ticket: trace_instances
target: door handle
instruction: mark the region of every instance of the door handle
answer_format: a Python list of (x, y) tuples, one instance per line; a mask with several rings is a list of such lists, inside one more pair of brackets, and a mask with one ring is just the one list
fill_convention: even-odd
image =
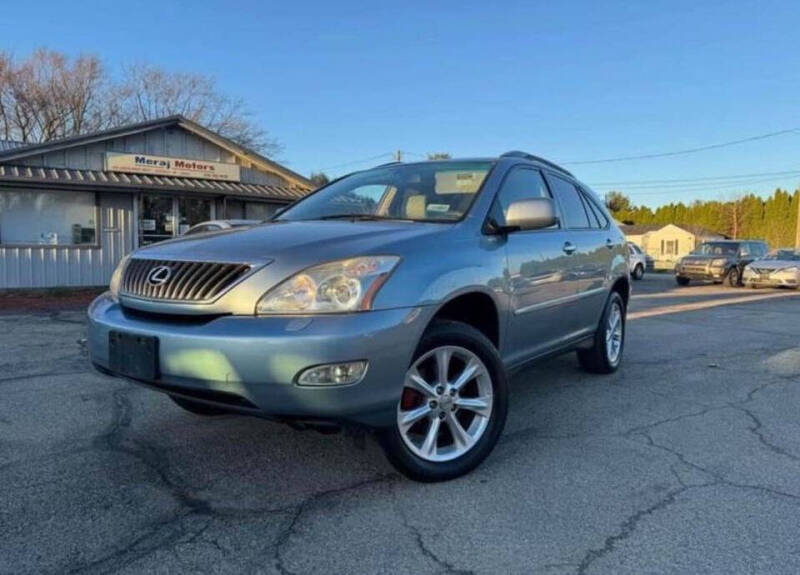
[(614, 247), (614, 243), (610, 238), (606, 240), (606, 247), (609, 249), (613, 249)]
[(576, 245), (571, 242), (568, 241), (564, 243), (563, 247), (563, 251), (567, 254), (572, 254), (577, 249)]

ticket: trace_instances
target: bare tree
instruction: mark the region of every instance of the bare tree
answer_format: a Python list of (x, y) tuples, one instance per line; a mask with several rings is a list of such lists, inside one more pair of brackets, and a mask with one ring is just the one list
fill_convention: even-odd
[(269, 137), (266, 131), (256, 124), (241, 100), (230, 98), (220, 93), (213, 78), (204, 75), (168, 72), (157, 67), (146, 65), (137, 65), (126, 68), (119, 92), (120, 112), (128, 122), (144, 121), (175, 114), (180, 114), (242, 145), (258, 150), (266, 155), (275, 155), (283, 149), (277, 141)]
[(133, 122), (150, 120), (169, 115), (180, 114), (243, 145), (257, 150), (267, 155), (276, 155), (282, 147), (259, 126), (241, 100), (229, 98), (218, 90), (213, 78), (203, 75), (168, 72), (145, 64), (125, 69), (121, 82), (112, 82), (96, 56), (86, 55), (70, 58), (61, 53), (40, 48), (22, 61), (0, 52), (0, 138), (35, 143), (106, 129)]
[(72, 60), (57, 52), (40, 49), (23, 61), (16, 61), (8, 55), (0, 55), (0, 131), (5, 139), (12, 139), (24, 142), (41, 142), (88, 132), (102, 128), (104, 123), (103, 87), (104, 77), (100, 61), (95, 56), (80, 56)]

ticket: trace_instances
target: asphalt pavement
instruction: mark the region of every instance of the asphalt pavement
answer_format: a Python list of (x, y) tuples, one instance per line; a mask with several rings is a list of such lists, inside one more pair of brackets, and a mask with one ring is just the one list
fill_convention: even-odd
[(395, 473), (371, 438), (301, 432), (261, 420), (235, 416), (203, 418), (182, 411), (165, 396), (92, 371), (78, 342), (85, 330), (81, 312), (0, 314), (0, 573), (415, 573), (625, 574), (688, 573), (799, 573), (800, 563), (800, 293), (700, 286), (678, 289), (668, 275), (650, 275), (634, 286), (623, 368), (610, 377), (582, 373), (571, 353), (515, 375), (507, 428), (493, 454), (469, 476), (432, 486), (410, 482)]

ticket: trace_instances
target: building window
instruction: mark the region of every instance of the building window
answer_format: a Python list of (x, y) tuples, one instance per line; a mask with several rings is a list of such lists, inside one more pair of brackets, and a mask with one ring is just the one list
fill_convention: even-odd
[(55, 192), (21, 191), (1, 191), (0, 196), (0, 245), (49, 245), (58, 246), (81, 245), (93, 245), (97, 243), (97, 229), (98, 213), (96, 195), (90, 192), (59, 191)]
[(661, 255), (678, 255), (678, 239), (674, 240), (661, 240)]

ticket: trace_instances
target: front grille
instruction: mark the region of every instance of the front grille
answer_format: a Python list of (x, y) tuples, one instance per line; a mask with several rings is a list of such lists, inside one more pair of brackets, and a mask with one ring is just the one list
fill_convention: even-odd
[(251, 266), (244, 264), (157, 260), (132, 258), (126, 267), (122, 281), (121, 292), (127, 295), (148, 299), (193, 302), (203, 302), (213, 300), (249, 272)]
[(706, 273), (707, 269), (705, 265), (691, 264), (684, 264), (682, 267), (683, 271), (690, 273)]

